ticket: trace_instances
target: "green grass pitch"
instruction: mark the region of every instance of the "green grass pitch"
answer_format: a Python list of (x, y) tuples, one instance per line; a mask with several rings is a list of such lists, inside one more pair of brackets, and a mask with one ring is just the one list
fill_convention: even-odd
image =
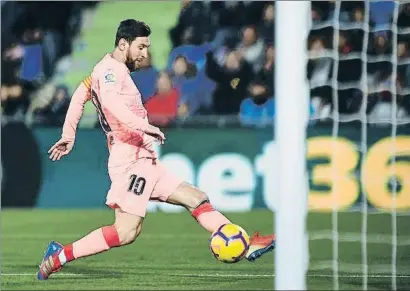
[[(37, 267), (47, 243), (51, 240), (67, 243), (79, 238), (93, 229), (112, 222), (113, 214), (110, 210), (6, 210), (2, 209), (1, 238), (2, 254), (1, 281), (3, 290), (175, 290), (273, 290), (274, 278), (274, 253), (270, 253), (254, 263), (243, 261), (232, 265), (220, 263), (213, 258), (208, 248), (209, 234), (200, 228), (188, 213), (171, 214), (161, 213), (149, 213), (144, 224), (142, 233), (134, 244), (98, 255), (78, 260), (67, 265), (62, 272), (54, 275), (47, 281), (40, 282), (36, 280)], [(331, 268), (332, 253), (331, 228), (331, 214), (310, 213), (308, 218), (310, 258), (310, 269), (308, 275), (308, 288), (314, 290), (331, 290), (333, 278)], [(367, 247), (369, 268), (368, 286), (369, 290), (384, 290), (391, 289), (390, 267), (391, 259), (391, 218), (389, 214), (369, 214), (368, 219), (368, 243)], [(339, 260), (340, 264), (339, 281), (341, 290), (357, 290), (362, 288), (360, 231), (362, 218), (360, 213), (340, 213), (339, 218)], [(398, 216), (397, 283), (398, 289), (403, 290), (410, 286), (410, 226), (410, 216)], [(257, 230), (267, 234), (273, 230), (273, 213), (266, 210), (256, 210), (246, 213), (227, 214), (231, 220), (247, 229), (250, 233)]]

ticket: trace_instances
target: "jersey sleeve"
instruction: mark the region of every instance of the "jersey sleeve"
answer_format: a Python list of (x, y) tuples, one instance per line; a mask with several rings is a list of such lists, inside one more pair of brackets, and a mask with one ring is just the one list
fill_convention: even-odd
[(84, 108), (85, 103), (91, 99), (91, 76), (85, 78), (78, 87), (75, 91), (71, 99), (70, 104), (68, 109), (63, 127), (62, 138), (69, 140), (74, 140), (76, 132), (77, 127), (82, 115)]
[(149, 125), (148, 121), (134, 114), (126, 105), (120, 95), (122, 90), (123, 85), (128, 73), (126, 70), (123, 70), (116, 68), (104, 71), (101, 75), (100, 73), (98, 78), (100, 89), (100, 95), (101, 102), (103, 106), (107, 110), (118, 120), (129, 128), (134, 131), (146, 131)]

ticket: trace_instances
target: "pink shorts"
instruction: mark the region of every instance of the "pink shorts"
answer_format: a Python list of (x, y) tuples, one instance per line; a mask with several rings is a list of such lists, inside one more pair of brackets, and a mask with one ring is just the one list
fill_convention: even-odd
[(119, 208), (125, 212), (136, 215), (141, 217), (145, 217), (147, 207), (149, 200), (165, 201), (183, 181), (164, 167), (158, 159), (141, 158), (137, 160), (132, 164), (124, 167), (113, 167), (109, 168), (109, 173), (111, 180), (111, 186), (106, 199), (106, 203), (111, 209)]

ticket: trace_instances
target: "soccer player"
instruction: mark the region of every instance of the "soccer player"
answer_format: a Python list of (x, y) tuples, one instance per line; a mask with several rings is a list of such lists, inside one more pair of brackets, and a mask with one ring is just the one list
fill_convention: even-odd
[[(129, 69), (146, 58), (150, 44), (149, 36), (151, 32), (149, 26), (139, 21), (129, 19), (121, 22), (116, 33), (114, 52), (105, 55), (94, 68), (91, 75), (82, 82), (73, 95), (66, 117), (61, 138), (49, 151), (51, 160), (55, 161), (70, 153), (74, 145), (76, 129), (86, 102), (91, 99), (96, 108), (102, 128), (107, 136), (109, 152), (108, 170), (111, 182), (111, 186), (106, 197), (106, 204), (115, 211), (115, 220), (114, 224), (98, 228), (77, 241), (65, 245), (52, 241), (48, 245), (37, 275), (39, 280), (47, 280), (52, 273), (60, 271), (65, 264), (76, 259), (93, 255), (132, 243), (140, 233), (149, 200), (161, 201), (185, 207), (205, 230), (212, 232), (218, 230), (221, 226), (230, 222), (225, 216), (213, 208), (206, 194), (195, 187), (183, 181), (162, 165), (153, 149), (153, 142), (164, 143), (165, 137), (159, 128), (149, 124), (147, 120), (147, 113), (142, 103), (140, 94), (132, 80)], [(253, 261), (274, 248), (275, 242), (275, 235), (261, 236), (256, 232), (250, 240), (250, 247), (246, 255), (248, 261)]]

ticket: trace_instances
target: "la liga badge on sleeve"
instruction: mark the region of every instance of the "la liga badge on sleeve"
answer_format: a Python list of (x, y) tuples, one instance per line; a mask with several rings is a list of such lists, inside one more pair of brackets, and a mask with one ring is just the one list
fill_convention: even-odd
[(108, 71), (105, 75), (104, 78), (104, 82), (107, 83), (115, 83), (116, 79), (115, 75), (112, 71)]

